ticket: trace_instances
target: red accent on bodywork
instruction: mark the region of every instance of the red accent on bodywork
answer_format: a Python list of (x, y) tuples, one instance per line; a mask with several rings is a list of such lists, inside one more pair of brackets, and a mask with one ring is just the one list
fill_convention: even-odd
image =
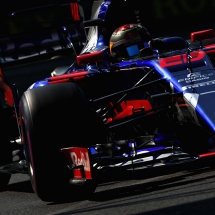
[[(110, 121), (118, 119), (128, 116), (129, 116), (133, 114), (141, 111), (145, 111), (152, 110), (152, 107), (149, 101), (147, 100), (127, 100), (129, 101), (124, 101), (119, 104), (120, 108), (116, 109), (114, 109), (114, 113), (117, 115), (112, 118), (110, 118), (106, 121), (108, 122), (112, 122)], [(122, 111), (119, 111), (120, 110)]]
[(13, 95), (12, 90), (7, 82), (4, 76), (1, 67), (0, 70), (0, 90), (3, 92), (5, 100), (9, 106), (13, 106), (14, 102), (13, 99)]
[[(215, 48), (215, 44), (213, 44), (205, 46), (205, 48)], [(207, 49), (206, 51), (208, 51)], [(214, 51), (213, 49), (212, 51)], [(209, 51), (210, 51), (210, 50), (209, 49)]]
[(178, 65), (183, 63), (181, 55), (179, 55), (175, 56), (166, 58), (160, 59), (160, 65), (162, 68), (170, 66)]
[(215, 152), (207, 152), (209, 153), (200, 154), (199, 157), (200, 158), (212, 156), (215, 156)]
[(116, 115), (113, 119), (114, 120), (128, 116), (133, 114), (133, 106), (127, 106), (126, 109), (125, 109), (120, 113)]
[(76, 21), (80, 21), (79, 10), (79, 8), (78, 3), (70, 3), (70, 7), (73, 19)]
[[(118, 113), (117, 109), (115, 107), (114, 110), (113, 110), (115, 115), (119, 114)], [(114, 105), (114, 104), (115, 103), (111, 102), (109, 103), (112, 108)], [(119, 107), (121, 105), (120, 103)]]
[(133, 106), (134, 109), (144, 108), (145, 111), (151, 110), (152, 108), (152, 107), (149, 101), (147, 100), (129, 100), (125, 102), (127, 103), (126, 104), (129, 106)]
[[(161, 67), (163, 68), (173, 66), (182, 64), (187, 63), (188, 63), (187, 55), (185, 54), (181, 55), (178, 55), (170, 57), (165, 58), (161, 58), (159, 62)], [(200, 60), (204, 58), (205, 54), (203, 51), (195, 51), (190, 54), (192, 58), (191, 57), (191, 62), (199, 61)]]
[(74, 178), (83, 179), (92, 179), (91, 167), (89, 151), (87, 148), (75, 147), (72, 147), (68, 148), (64, 148), (60, 150), (63, 152), (67, 159), (72, 170), (73, 170)]
[[(209, 48), (213, 50), (206, 50), (206, 52), (207, 54), (215, 54), (215, 44), (207, 45), (207, 46), (205, 46), (205, 48)], [(213, 48), (213, 49), (212, 49)]]
[(212, 29), (207, 29), (209, 30), (205, 30), (196, 32), (192, 32), (190, 36), (192, 41), (192, 42), (199, 41), (207, 39), (211, 39), (215, 37), (214, 30)]
[[(205, 57), (205, 53), (202, 51), (197, 51), (192, 53), (191, 54), (191, 58), (192, 56), (191, 61), (191, 62), (198, 61), (204, 58)], [(187, 56), (185, 53), (184, 56)]]
[(183, 57), (183, 62), (187, 62), (187, 58), (188, 56), (184, 54)]
[(61, 83), (65, 83), (70, 81), (70, 79), (64, 79), (62, 80), (52, 81), (48, 84), (56, 84)]
[(67, 79), (71, 79), (75, 80), (84, 78), (87, 74), (88, 76), (88, 73), (87, 72), (83, 70), (83, 71), (74, 72), (69, 74), (65, 74), (57, 76), (47, 78), (46, 80), (49, 82), (60, 81), (65, 82), (62, 80)]
[(100, 52), (95, 52), (87, 54), (80, 55), (76, 57), (77, 64), (80, 65), (85, 65), (89, 63), (94, 63), (99, 61), (103, 59), (104, 59), (104, 57), (103, 53), (99, 51)]

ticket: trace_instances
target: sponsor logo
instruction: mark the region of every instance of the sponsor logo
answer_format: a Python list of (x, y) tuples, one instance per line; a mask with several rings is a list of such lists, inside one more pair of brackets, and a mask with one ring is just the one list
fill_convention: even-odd
[(84, 170), (89, 171), (90, 171), (90, 165), (88, 153), (86, 151), (85, 153), (81, 151), (77, 152), (70, 152), (70, 154), (72, 161), (74, 165), (79, 166), (83, 165), (84, 166)]
[[(186, 54), (180, 54), (182, 55), (171, 56), (173, 57), (161, 58), (160, 61), (160, 66), (163, 68), (173, 66), (184, 64), (189, 62), (188, 59), (188, 55)], [(199, 61), (203, 59), (205, 55), (203, 51), (199, 51), (191, 53), (191, 62)]]
[(182, 82), (190, 83), (191, 82), (199, 81), (209, 79), (212, 75), (213, 77), (213, 73), (203, 74), (202, 74), (199, 72), (194, 72), (196, 73), (192, 73), (188, 74), (186, 78), (180, 79), (178, 81), (179, 83)]

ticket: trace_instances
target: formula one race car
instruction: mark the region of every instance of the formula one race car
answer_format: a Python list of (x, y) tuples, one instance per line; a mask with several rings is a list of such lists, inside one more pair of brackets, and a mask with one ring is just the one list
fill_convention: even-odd
[(62, 198), (68, 194), (72, 195), (93, 193), (96, 188), (100, 176), (113, 170), (116, 174), (123, 170), (131, 174), (135, 170), (153, 169), (190, 162), (215, 156), (215, 121), (214, 106), (215, 78), (214, 62), (215, 44), (205, 45), (204, 41), (213, 41), (215, 37), (214, 30), (210, 29), (191, 32), (189, 40), (174, 36), (151, 38), (141, 49), (135, 44), (136, 40), (127, 39), (123, 40), (126, 44), (124, 51), (115, 53), (127, 54), (128, 58), (117, 61), (108, 45), (114, 34), (122, 33), (128, 29), (144, 28), (131, 17), (121, 19), (115, 29), (114, 33), (110, 33), (113, 27), (110, 23), (109, 15), (114, 16), (113, 12), (118, 4), (125, 9), (131, 8), (131, 1), (105, 1), (100, 4), (94, 19), (82, 22), (85, 28), (89, 28), (86, 46), (76, 58), (75, 62), (64, 71), (55, 70), (50, 77), (32, 84), (22, 96), (18, 106), (14, 108), (17, 118), (21, 141), (23, 148), (23, 161), (29, 173), (33, 189), (40, 199), (47, 201), (51, 201)]

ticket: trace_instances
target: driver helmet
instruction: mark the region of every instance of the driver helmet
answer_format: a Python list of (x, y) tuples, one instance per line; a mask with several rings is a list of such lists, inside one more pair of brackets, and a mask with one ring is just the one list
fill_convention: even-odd
[(146, 47), (148, 47), (148, 42), (152, 39), (146, 28), (142, 26), (139, 24), (126, 24), (116, 29), (111, 36), (110, 41), (110, 52), (111, 56), (118, 60), (126, 60), (138, 57), (139, 55), (140, 50)]

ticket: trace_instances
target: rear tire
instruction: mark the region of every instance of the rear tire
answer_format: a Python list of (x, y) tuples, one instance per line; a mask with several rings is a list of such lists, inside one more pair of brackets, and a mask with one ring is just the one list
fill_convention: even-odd
[[(61, 148), (75, 146), (84, 147), (88, 147), (98, 142), (102, 141), (104, 132), (101, 119), (97, 115), (95, 112), (88, 108), (87, 102), (83, 93), (77, 85), (72, 83), (61, 83), (63, 84), (50, 85), (28, 90), (23, 95), (20, 102), (20, 109), (22, 138), (25, 148), (25, 153), (32, 185), (34, 190), (38, 197), (44, 201), (57, 201), (63, 199), (69, 195), (72, 196), (76, 195), (76, 194), (69, 184), (69, 179), (72, 178), (72, 171), (67, 168), (66, 160), (60, 150)], [(88, 190), (88, 192), (92, 192), (96, 189), (96, 184), (90, 183), (88, 187), (83, 187), (84, 190)]]

